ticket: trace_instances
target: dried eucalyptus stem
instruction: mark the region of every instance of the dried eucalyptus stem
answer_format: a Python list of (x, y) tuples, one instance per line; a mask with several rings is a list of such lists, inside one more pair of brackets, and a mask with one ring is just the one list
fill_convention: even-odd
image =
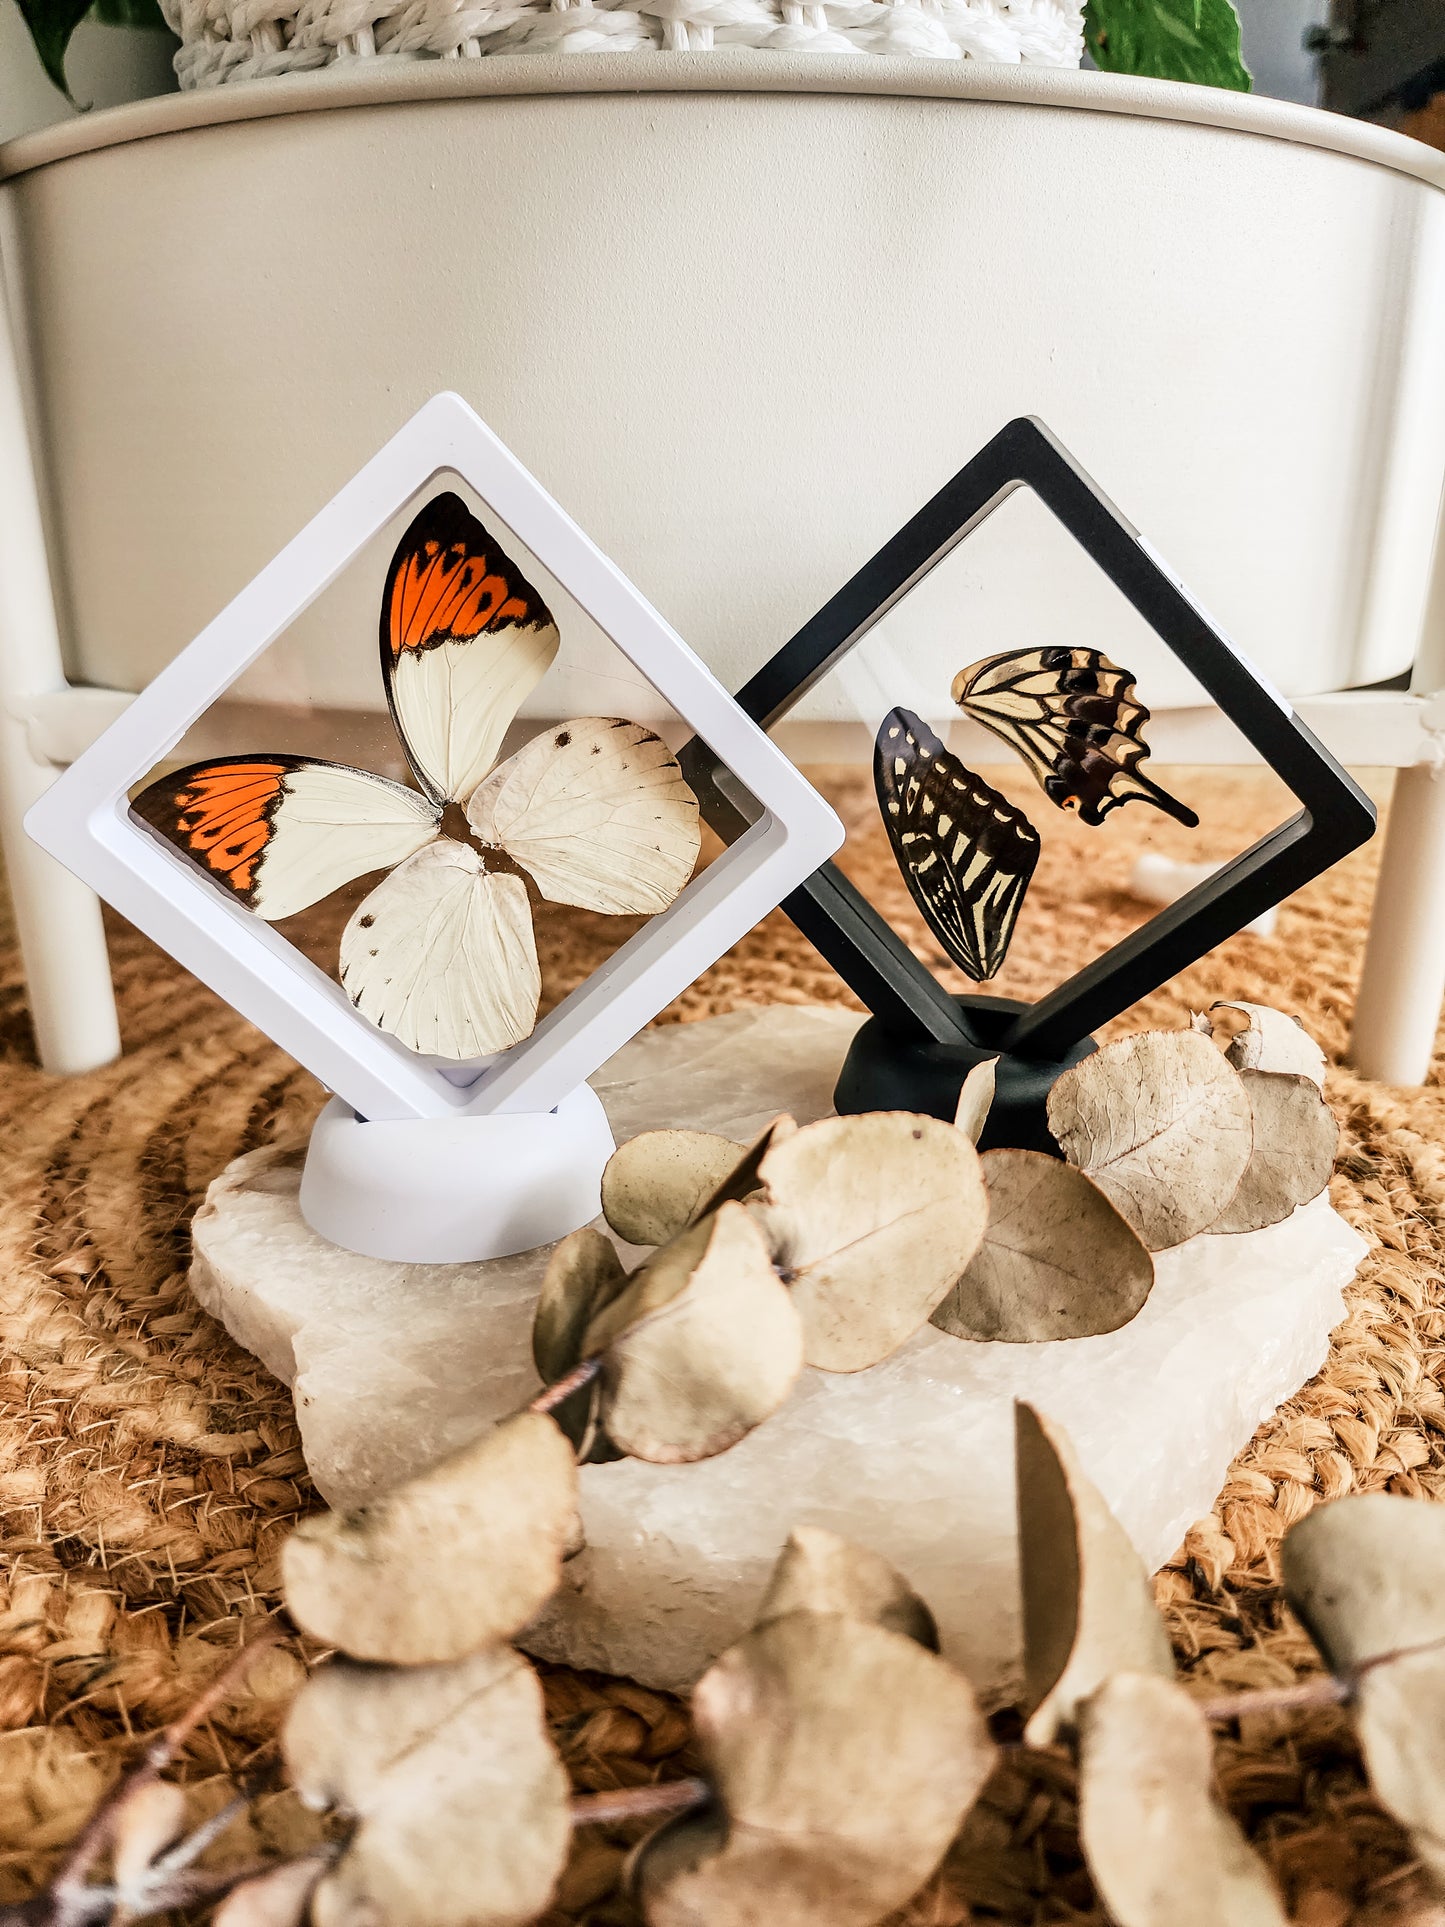
[(1344, 1704), (1352, 1697), (1355, 1682), (1326, 1674), (1286, 1687), (1253, 1689), (1199, 1700), (1196, 1704), (1199, 1712), (1212, 1723), (1221, 1723), (1257, 1714), (1306, 1710)]
[(551, 1413), (576, 1391), (596, 1377), (601, 1367), (602, 1359), (600, 1354), (584, 1360), (566, 1375), (544, 1389), (526, 1408), (531, 1412), (541, 1414)]
[(589, 1825), (606, 1825), (689, 1810), (707, 1804), (712, 1796), (706, 1781), (692, 1777), (657, 1784), (578, 1796), (571, 1801), (570, 1813), (573, 1828)]
[[(276, 1646), (282, 1631), (272, 1623), (239, 1650), (193, 1703), (148, 1742), (141, 1759), (97, 1806), (48, 1887), (28, 1901), (0, 1909), (0, 1927), (87, 1927), (112, 1920), (120, 1911), (133, 1918), (185, 1907), (221, 1897), (239, 1885), (284, 1863), (276, 1860), (254, 1860), (225, 1871), (195, 1869), (193, 1863), (247, 1805), (244, 1795), (236, 1798), (155, 1859), (140, 1878), (123, 1889), (112, 1883), (93, 1883), (88, 1879), (101, 1855), (111, 1846), (126, 1807), (176, 1761), (189, 1738), (227, 1697), (259, 1654)], [(335, 1857), (329, 1848), (296, 1857), (303, 1860)]]

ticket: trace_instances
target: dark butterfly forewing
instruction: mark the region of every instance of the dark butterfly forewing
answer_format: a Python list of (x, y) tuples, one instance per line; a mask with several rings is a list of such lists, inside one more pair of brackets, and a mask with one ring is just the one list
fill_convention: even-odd
[(969, 770), (914, 713), (897, 707), (884, 718), (875, 743), (875, 782), (883, 818), (899, 868), (918, 907), (949, 956), (972, 980), (983, 981), (996, 975), (1004, 960), (1040, 848), (1039, 837), (1023, 813)]
[(952, 696), (968, 715), (1010, 744), (1024, 759), (1047, 796), (1061, 808), (1077, 810), (1084, 821), (1097, 826), (1109, 810), (1135, 799), (1147, 801), (1190, 828), (1199, 824), (1197, 814), (1141, 773), (1139, 766), (1150, 752), (1141, 732), (1151, 713), (1134, 695), (1135, 678), (1096, 649), (1045, 648), (1004, 652), (971, 665), (955, 678)]

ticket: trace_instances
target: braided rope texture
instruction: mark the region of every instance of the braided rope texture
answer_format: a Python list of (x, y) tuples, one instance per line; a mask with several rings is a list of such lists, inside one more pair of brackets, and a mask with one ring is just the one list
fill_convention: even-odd
[[(299, 1143), (323, 1099), (311, 1078), (132, 931), (111, 924), (126, 1051), (120, 1064), (68, 1081), (36, 1069), (13, 939), (0, 929), (0, 1905), (31, 1892), (148, 1730), (177, 1713), (247, 1632), (279, 1607), (277, 1551), (295, 1520), (314, 1507), (287, 1392), (201, 1312), (186, 1290), (189, 1218), (227, 1159), (263, 1144)], [(1281, 1533), (1322, 1500), (1359, 1490), (1445, 1499), (1445, 1057), (1422, 1091), (1388, 1091), (1341, 1069), (1378, 845), (1360, 851), (1282, 908), (1275, 937), (1238, 936), (1115, 1026), (1178, 1025), (1218, 996), (1268, 1001), (1301, 1013), (1332, 1059), (1327, 1091), (1344, 1127), (1332, 1198), (1372, 1243), (1321, 1374), (1265, 1424), (1232, 1468), (1219, 1502), (1156, 1581), (1186, 1685), (1202, 1694), (1289, 1683), (1318, 1665), (1279, 1593)], [(1368, 1795), (1346, 1717), (1335, 1711), (1250, 1718), (1219, 1740), (1221, 1791), (1278, 1876), (1299, 1927), (1441, 1927), (1422, 1901), (1407, 1842)], [(1121, 888), (1143, 836), (1168, 856), (1221, 855), (1243, 848), (1288, 813), (1288, 799), (1265, 773), (1210, 770), (1165, 776), (1204, 818), (1195, 834), (1141, 810), (1115, 813), (1097, 832), (1060, 816), (1047, 842), (1000, 989), (1032, 997), (1127, 929), (1141, 914)], [(1064, 1753), (1042, 1753), (1004, 1764), (936, 1880), (894, 1927), (1102, 1921), (1078, 1852), (1074, 1772)], [(305, 1845), (319, 1825), (282, 1789), (265, 1791), (284, 1705), (314, 1655), (295, 1639), (274, 1651), (191, 1744), (182, 1772), (196, 1817), (219, 1807), (234, 1776), (252, 1774), (262, 1795), (215, 1852), (228, 1862)], [(683, 1709), (624, 1681), (546, 1669), (552, 1729), (579, 1790), (604, 1790), (692, 1771)], [(846, 993), (789, 923), (770, 917), (666, 1013), (678, 1022), (760, 1002), (847, 1003)], [(823, 784), (850, 825), (849, 864), (870, 895), (932, 962), (937, 956), (882, 840), (867, 772), (828, 772)], [(617, 1881), (631, 1828), (580, 1832), (548, 1927), (639, 1927)], [(612, 949), (616, 921), (544, 905), (537, 932), (549, 999), (563, 995)], [(342, 909), (307, 919), (306, 949), (332, 960)]]
[(1081, 0), (644, 0), (393, 0), (161, 0), (166, 20), (183, 41), (175, 63), (182, 87), (187, 89), (303, 71), (380, 55), (413, 59), (479, 57), (499, 53), (702, 51), (734, 46), (784, 52), (853, 53), (1078, 67), (1083, 49)]

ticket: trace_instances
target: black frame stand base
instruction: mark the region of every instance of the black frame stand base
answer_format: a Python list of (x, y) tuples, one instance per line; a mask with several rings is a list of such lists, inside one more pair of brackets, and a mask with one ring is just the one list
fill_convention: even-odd
[(1047, 1128), (1047, 1095), (1061, 1073), (1098, 1049), (1092, 1036), (1071, 1045), (1062, 1057), (1033, 1057), (1002, 1051), (1000, 1041), (1028, 1006), (1013, 1000), (981, 996), (955, 997), (967, 1039), (944, 1042), (888, 1028), (875, 1016), (864, 1023), (853, 1039), (834, 1090), (834, 1106), (840, 1114), (907, 1109), (952, 1121), (963, 1082), (972, 1069), (991, 1058), (997, 1058), (995, 1094), (978, 1148), (1021, 1148), (1059, 1156), (1059, 1147)]

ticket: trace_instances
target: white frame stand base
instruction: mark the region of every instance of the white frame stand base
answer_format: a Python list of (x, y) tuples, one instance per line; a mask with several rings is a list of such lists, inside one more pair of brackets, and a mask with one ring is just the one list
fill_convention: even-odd
[(332, 1097), (313, 1127), (300, 1187), (299, 1206), (306, 1223), (329, 1242), (369, 1258), (420, 1264), (453, 1264), (508, 1257), (556, 1241), (599, 1215), (601, 1174), (616, 1145), (603, 1105), (591, 1087), (583, 1084), (549, 1112), (390, 1121), (364, 1121), (340, 1098)]

